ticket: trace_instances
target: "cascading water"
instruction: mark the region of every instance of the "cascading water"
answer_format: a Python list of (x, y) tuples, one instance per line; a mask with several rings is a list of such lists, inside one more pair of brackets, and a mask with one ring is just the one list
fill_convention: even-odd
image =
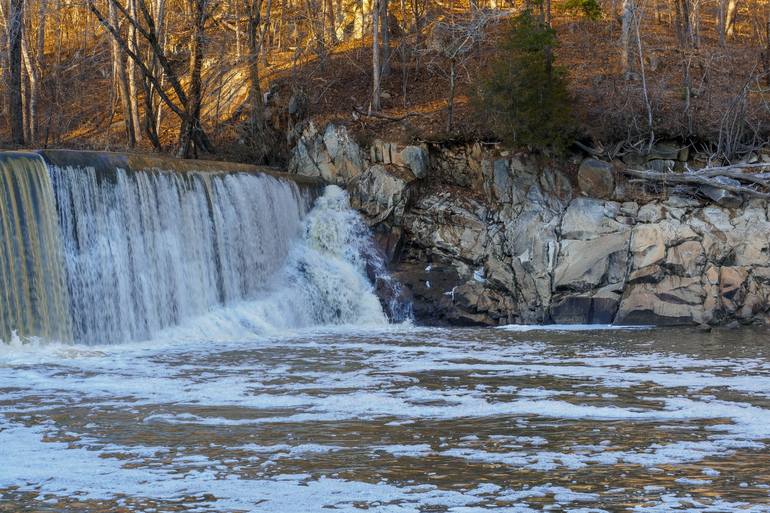
[(3, 304), (1, 336), (7, 340), (12, 332), (90, 344), (151, 339), (156, 333), (215, 312), (229, 312), (233, 321), (254, 331), (332, 324), (384, 323), (388, 321), (366, 271), (374, 268), (381, 279), (384, 275), (365, 224), (348, 206), (346, 194), (339, 188), (329, 186), (310, 211), (311, 199), (318, 187), (299, 187), (295, 182), (260, 173), (177, 172), (145, 167), (139, 170), (114, 166), (107, 170), (82, 163), (82, 155), (75, 163), (51, 162), (47, 165), (38, 155), (13, 155), (0, 162), (2, 173), (2, 243), (6, 245), (0, 277)]
[(69, 302), (65, 285), (62, 263), (62, 249), (51, 186), (47, 169), (43, 159), (36, 154), (10, 153), (0, 153), (0, 339), (8, 340), (14, 332), (22, 335), (33, 334), (52, 339), (69, 340), (72, 336), (68, 306)]

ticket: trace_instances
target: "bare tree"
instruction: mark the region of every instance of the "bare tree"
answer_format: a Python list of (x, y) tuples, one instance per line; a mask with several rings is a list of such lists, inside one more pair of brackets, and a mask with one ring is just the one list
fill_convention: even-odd
[(450, 21), (446, 22), (440, 21), (435, 23), (431, 32), (429, 48), (433, 51), (442, 56), (448, 64), (447, 74), (449, 83), (447, 103), (447, 131), (451, 131), (454, 123), (454, 107), (457, 83), (458, 69), (463, 66), (466, 59), (475, 45), (484, 38), (485, 30), (489, 24), (501, 18), (503, 14), (497, 11), (477, 10), (471, 14), (470, 19), (465, 22)]
[(653, 114), (652, 105), (649, 93), (646, 74), (645, 64), (640, 27), (643, 14), (642, 10), (635, 10), (634, 21), (635, 36), (638, 52), (643, 97), (647, 113), (647, 118), (649, 133), (649, 138), (647, 151), (650, 152), (655, 139)]
[(718, 25), (720, 44), (724, 46), (726, 44), (726, 40), (734, 34), (737, 11), (737, 0), (719, 0), (718, 19)]
[[(126, 60), (117, 39), (112, 38), (111, 42), (112, 64), (113, 75), (116, 82), (122, 110), (126, 133), (127, 143), (129, 147), (134, 147), (136, 143), (135, 125), (133, 124), (132, 103), (126, 64)], [(111, 23), (116, 29), (119, 25), (115, 7), (112, 2), (108, 2), (108, 15)]]
[(379, 34), (379, 28), (380, 2), (384, 0), (373, 0), (372, 5), (372, 93), (371, 110), (376, 111), (381, 110), (381, 53), (378, 34)]
[(390, 30), (388, 0), (379, 0), (381, 11), (379, 17), (381, 37), (381, 51), (382, 55), (381, 60), (381, 77), (388, 77), (390, 73)]
[(125, 54), (135, 63), (145, 79), (151, 84), (163, 102), (181, 121), (177, 152), (181, 156), (196, 156), (199, 150), (212, 153), (213, 148), (200, 122), (202, 95), (202, 86), (201, 75), (203, 60), (203, 49), (205, 42), (205, 26), (213, 7), (208, 0), (188, 0), (188, 17), (191, 33), (188, 73), (189, 93), (185, 90), (175, 68), (171, 63), (159, 41), (156, 21), (145, 0), (137, 0), (137, 5), (146, 25), (145, 27), (124, 8), (118, 0), (107, 0), (137, 32), (148, 45), (148, 51), (152, 56), (151, 60), (156, 60), (173, 93), (178, 98), (176, 102), (167, 94), (158, 74), (154, 73), (143, 57), (130, 49), (126, 39), (115, 25), (108, 20), (95, 4), (95, 0), (88, 0), (88, 7), (104, 28), (108, 31)]
[[(129, 96), (132, 131), (137, 142), (141, 141), (141, 132), (139, 127), (141, 127), (138, 97), (138, 91), (136, 79), (136, 64), (130, 59), (126, 59), (126, 71), (128, 82), (128, 90)], [(137, 33), (135, 27), (131, 24), (128, 25), (128, 44), (130, 49), (136, 53), (138, 53)], [(128, 0), (128, 11), (130, 16), (136, 18), (136, 0)]]
[(10, 0), (9, 11), (7, 18), (8, 46), (8, 95), (11, 135), (12, 143), (23, 145), (25, 141), (24, 136), (24, 113), (22, 95), (22, 52), (24, 0)]
[(632, 30), (634, 19), (635, 5), (634, 0), (623, 0), (622, 4), (621, 27), (621, 34), (620, 43), (621, 49), (620, 56), (622, 72), (627, 79), (630, 77), (631, 71), (630, 59), (631, 51), (630, 45)]

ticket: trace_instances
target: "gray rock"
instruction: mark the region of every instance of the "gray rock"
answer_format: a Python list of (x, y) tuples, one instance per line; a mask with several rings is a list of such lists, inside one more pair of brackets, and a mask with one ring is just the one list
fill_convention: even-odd
[(612, 255), (620, 256), (618, 264), (625, 272), (625, 258), (628, 250), (629, 232), (608, 234), (595, 239), (585, 241), (579, 240), (566, 240), (561, 242), (561, 249), (554, 275), (553, 290), (567, 289), (579, 291), (596, 288), (602, 284), (608, 273)]
[(619, 211), (619, 204), (590, 198), (575, 198), (569, 205), (563, 217), (561, 224), (561, 235), (566, 239), (590, 240), (604, 234), (626, 230), (628, 227), (616, 221), (615, 217)]
[(400, 152), (394, 163), (399, 164), (401, 163), (410, 169), (414, 176), (419, 179), (425, 178), (428, 174), (430, 163), (428, 152), (426, 148), (422, 146), (405, 146)]
[(401, 225), (405, 209), (409, 199), (407, 188), (410, 182), (409, 177), (405, 177), (391, 166), (385, 166), (381, 164), (376, 164), (370, 167), (350, 185), (351, 205), (365, 213), (370, 224), (380, 223), (392, 215), (392, 222), (396, 225)]
[(666, 248), (664, 239), (660, 227), (661, 226), (641, 224), (634, 228), (630, 246), (630, 250), (633, 255), (633, 263), (634, 269), (638, 269), (650, 266), (661, 262), (665, 259), (666, 253)]
[(573, 190), (572, 185), (568, 177), (563, 173), (555, 169), (548, 167), (543, 170), (540, 179), (541, 188), (544, 193), (555, 197), (563, 205), (568, 204), (572, 198), (573, 194)]
[(407, 232), (413, 239), (414, 243), (445, 255), (455, 257), (468, 264), (478, 265), (484, 260), (487, 242), (486, 207), (469, 198), (452, 196), (439, 193), (420, 198), (404, 219), (404, 225)]
[(493, 186), (496, 198), (503, 203), (510, 203), (513, 184), (507, 160), (498, 159), (493, 162), (493, 175), (494, 177)]
[(644, 223), (656, 223), (663, 219), (664, 215), (664, 211), (662, 206), (657, 203), (649, 203), (639, 208), (638, 216), (638, 221)]
[(674, 142), (660, 142), (653, 145), (650, 152), (647, 157), (648, 160), (663, 160), (680, 161), (684, 162), (688, 160), (689, 150), (687, 146), (681, 146)]
[[(698, 188), (699, 192), (714, 202), (721, 206), (728, 208), (737, 208), (741, 206), (743, 202), (743, 200), (740, 195), (734, 193), (721, 188), (703, 185)], [(739, 181), (726, 177), (720, 177), (722, 176), (714, 178), (714, 181), (729, 185), (737, 186), (741, 185)]]
[(669, 248), (665, 263), (665, 266), (673, 273), (680, 276), (692, 277), (698, 276), (702, 273), (705, 262), (705, 254), (702, 245), (696, 241), (686, 241), (676, 246)]
[(653, 171), (661, 173), (671, 172), (674, 168), (676, 163), (674, 160), (659, 160), (650, 160), (647, 164), (647, 168)]
[(291, 156), (288, 168), (289, 172), (306, 176), (319, 177), (330, 183), (345, 185), (363, 172), (363, 161), (360, 148), (357, 144), (349, 135), (344, 127), (339, 127), (331, 124), (326, 127), (323, 136), (316, 130), (311, 122), (300, 138)]
[(657, 283), (639, 283), (630, 285), (625, 292), (620, 304), (616, 318), (616, 323), (628, 325), (654, 325), (663, 326), (697, 324), (703, 323), (704, 313), (703, 300), (705, 296), (705, 292), (699, 278), (683, 278), (675, 276), (670, 276)]
[(620, 294), (616, 288), (607, 287), (594, 293), (594, 292), (567, 295), (555, 300), (550, 309), (551, 322), (565, 324), (608, 324), (613, 322), (620, 302)]

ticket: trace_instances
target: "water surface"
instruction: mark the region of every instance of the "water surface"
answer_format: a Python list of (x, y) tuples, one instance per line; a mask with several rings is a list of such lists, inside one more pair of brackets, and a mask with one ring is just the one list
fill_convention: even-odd
[(706, 333), (690, 330), (525, 331), (514, 329), (430, 329), (396, 326), (287, 332), (273, 337), (232, 334), (212, 342), (185, 330), (162, 334), (164, 341), (107, 346), (7, 345), (0, 348), (0, 512), (36, 511), (361, 512), (571, 511), (575, 512), (770, 511), (770, 363), (767, 331), (749, 329)]

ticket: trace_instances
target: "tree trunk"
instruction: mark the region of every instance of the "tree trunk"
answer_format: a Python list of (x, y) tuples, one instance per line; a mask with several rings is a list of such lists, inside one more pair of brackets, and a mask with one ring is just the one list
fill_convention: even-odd
[(372, 5), (372, 77), (373, 83), (371, 107), (372, 111), (377, 111), (381, 110), (381, 69), (379, 41), (379, 24), (380, 0), (373, 0)]
[(277, 46), (278, 50), (283, 50), (284, 42), (284, 31), (286, 23), (286, 6), (287, 0), (281, 0), (280, 17), (277, 29)]
[(766, 28), (766, 37), (765, 60), (766, 84), (770, 88), (770, 21), (768, 21)]
[(726, 37), (731, 37), (734, 35), (737, 15), (737, 0), (727, 0), (727, 7), (725, 15), (725, 33)]
[(719, 0), (718, 5), (717, 18), (717, 22), (719, 37), (719, 42), (721, 46), (724, 46), (726, 42), (725, 31), (726, 33), (726, 28), (725, 24), (726, 20), (726, 16), (727, 0)]
[(8, 93), (11, 139), (14, 144), (23, 145), (25, 141), (24, 136), (22, 93), (22, 49), (23, 27), (24, 0), (11, 0), (7, 23), (8, 27), (8, 74), (9, 80)]
[[(261, 18), (261, 12), (263, 0), (250, 0), (248, 11), (248, 38), (249, 52), (248, 56), (249, 72), (249, 90), (247, 102), (249, 110), (249, 118), (247, 124), (247, 140), (250, 147), (254, 150), (256, 159), (265, 164), (270, 151), (270, 139), (268, 135), (264, 115), (264, 103), (260, 80), (260, 61), (261, 47), (264, 42), (263, 35), (265, 30), (260, 30)], [(268, 0), (268, 11), (270, 6)]]
[(691, 46), (697, 48), (700, 46), (701, 36), (701, 6), (702, 0), (693, 0), (690, 6), (690, 24)]
[(456, 64), (455, 59), (450, 59), (450, 77), (447, 120), (447, 132), (451, 132), (453, 125), (454, 101), (456, 85)]
[(33, 144), (36, 140), (37, 113), (38, 95), (38, 85), (39, 83), (37, 69), (30, 55), (27, 37), (22, 37), (22, 55), (28, 83), (26, 101), (24, 131), (26, 140), (29, 144)]
[(623, 0), (622, 7), (621, 47), (621, 53), (620, 57), (621, 63), (621, 68), (625, 77), (629, 78), (631, 70), (630, 63), (630, 45), (632, 25), (634, 21), (634, 5), (633, 0)]
[(189, 86), (186, 105), (186, 115), (181, 124), (177, 156), (184, 158), (198, 158), (198, 150), (209, 151), (208, 143), (205, 139), (200, 122), (200, 115), (202, 96), (202, 80), (203, 50), (205, 42), (206, 0), (190, 0), (190, 8), (193, 24), (193, 31), (190, 41)]
[(325, 11), (326, 15), (326, 27), (329, 40), (332, 45), (338, 44), (338, 41), (336, 31), (336, 25), (334, 4), (333, 0), (326, 0), (326, 7)]
[(388, 0), (379, 0), (381, 9), (380, 18), (381, 42), (382, 53), (381, 60), (381, 64), (382, 68), (381, 77), (387, 77), (390, 73), (390, 56), (389, 21)]
[[(146, 114), (146, 130), (150, 139), (154, 146), (158, 151), (162, 150), (159, 137), (161, 130), (163, 115), (163, 100), (154, 98), (157, 96), (155, 86), (150, 83), (147, 88), (151, 93), (149, 102), (151, 109)], [(158, 39), (161, 51), (165, 51), (166, 41), (166, 32), (165, 28), (166, 22), (166, 0), (155, 0), (153, 7), (153, 14), (156, 26), (156, 36)], [(161, 67), (158, 57), (153, 54), (151, 65), (152, 74), (160, 74)], [(159, 81), (162, 88), (165, 76), (161, 74)], [(144, 81), (149, 82), (146, 77)], [(150, 112), (154, 112), (154, 116)]]
[[(132, 129), (136, 142), (141, 141), (141, 133), (140, 128), (141, 124), (140, 119), (138, 96), (138, 90), (136, 80), (136, 65), (131, 59), (127, 59), (126, 64), (126, 72), (128, 79), (128, 87)], [(137, 35), (135, 27), (129, 23), (128, 32), (128, 44), (130, 49), (134, 52), (138, 54), (138, 50)], [(129, 16), (136, 17), (136, 0), (128, 0)]]
[(676, 30), (678, 43), (681, 48), (685, 48), (689, 46), (692, 40), (690, 25), (691, 14), (688, 0), (675, 0)]
[[(111, 38), (111, 46), (113, 66), (113, 75), (117, 81), (123, 116), (126, 132), (127, 143), (129, 147), (134, 148), (136, 141), (131, 110), (130, 95), (126, 67), (121, 48), (115, 38)], [(108, 2), (108, 15), (113, 26), (118, 26), (117, 15), (112, 2)]]

